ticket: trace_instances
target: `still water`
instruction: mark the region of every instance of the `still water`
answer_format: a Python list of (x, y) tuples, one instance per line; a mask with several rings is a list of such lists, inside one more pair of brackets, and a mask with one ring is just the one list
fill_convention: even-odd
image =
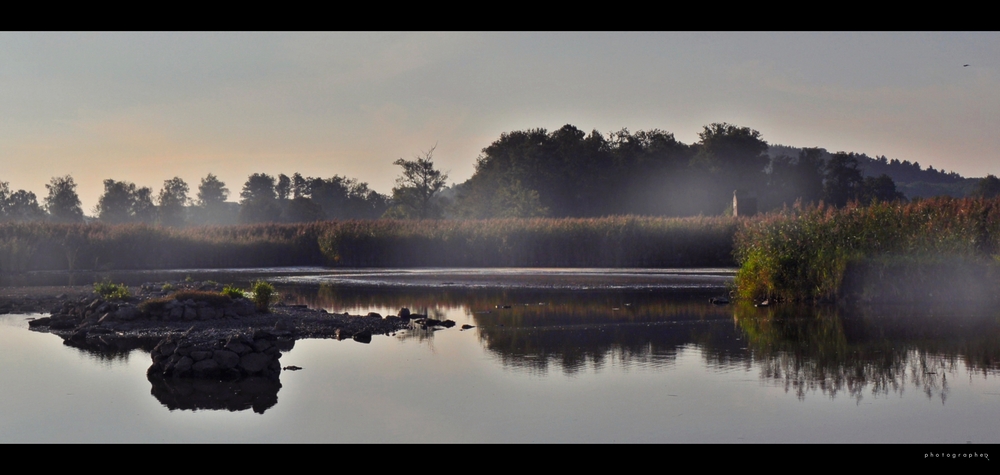
[[(703, 442), (1000, 443), (1000, 379), (1000, 311), (988, 308), (891, 306), (862, 308), (714, 305), (707, 300), (722, 293), (733, 272), (719, 269), (687, 270), (511, 269), (331, 272), (323, 269), (262, 269), (235, 273), (184, 271), (179, 274), (229, 283), (265, 276), (277, 283), (286, 301), (335, 312), (395, 314), (401, 307), (458, 323), (456, 327), (434, 331), (415, 329), (373, 339), (370, 344), (330, 340), (298, 340), (280, 361), (304, 369), (283, 372), (278, 385), (190, 382), (157, 388), (146, 377), (150, 353), (140, 347), (106, 354), (65, 346), (57, 336), (29, 331), (25, 314), (0, 317), (0, 442)], [(155, 279), (147, 273), (112, 276), (133, 283)]]

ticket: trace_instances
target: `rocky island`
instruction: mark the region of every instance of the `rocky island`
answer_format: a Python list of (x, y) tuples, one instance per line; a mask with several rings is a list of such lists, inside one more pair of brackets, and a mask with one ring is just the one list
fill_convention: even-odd
[(281, 370), (279, 362), (281, 351), (292, 349), (295, 339), (306, 338), (352, 339), (364, 343), (370, 342), (373, 335), (390, 334), (409, 327), (411, 320), (418, 320), (423, 315), (411, 315), (407, 309), (402, 309), (399, 316), (331, 314), (323, 310), (279, 303), (261, 306), (245, 296), (232, 296), (221, 293), (218, 284), (195, 282), (159, 282), (123, 289), (120, 297), (109, 297), (83, 287), (7, 288), (0, 291), (0, 313), (47, 313), (51, 315), (28, 321), (31, 330), (51, 332), (63, 338), (67, 345), (103, 352), (127, 351), (140, 347), (151, 351), (152, 364), (147, 373), (150, 378), (204, 378), (232, 380), (249, 377), (277, 378)]

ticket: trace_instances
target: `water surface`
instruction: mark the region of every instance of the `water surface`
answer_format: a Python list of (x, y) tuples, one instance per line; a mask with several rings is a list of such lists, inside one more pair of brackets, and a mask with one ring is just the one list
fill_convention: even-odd
[[(243, 400), (207, 383), (157, 389), (145, 376), (150, 354), (140, 346), (108, 354), (67, 346), (55, 335), (27, 331), (26, 315), (0, 316), (0, 442), (757, 442), (934, 443), (999, 442), (995, 421), (1000, 419), (1000, 327), (997, 310), (983, 308), (894, 306), (877, 308), (716, 306), (707, 299), (722, 293), (731, 271), (595, 270), (361, 270), (348, 272), (271, 270), (243, 274), (274, 279), (287, 301), (335, 312), (394, 314), (401, 307), (458, 322), (457, 327), (435, 331), (416, 328), (361, 344), (353, 341), (298, 340), (281, 361), (304, 369), (282, 372), (279, 387), (233, 389)], [(259, 390), (256, 407), (245, 401)], [(185, 400), (185, 393), (213, 396)]]

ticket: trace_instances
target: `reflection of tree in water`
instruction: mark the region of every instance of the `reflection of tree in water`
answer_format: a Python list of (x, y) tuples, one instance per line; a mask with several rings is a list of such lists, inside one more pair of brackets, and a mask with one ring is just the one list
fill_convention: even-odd
[(893, 393), (904, 394), (908, 387), (913, 387), (930, 398), (939, 397), (943, 404), (948, 395), (947, 374), (955, 377), (962, 365), (970, 372), (997, 373), (1000, 353), (1000, 330), (994, 317), (980, 309), (970, 312), (951, 309), (916, 308), (912, 306), (874, 307), (847, 309), (786, 305), (760, 309), (747, 305), (737, 305), (734, 310), (737, 325), (747, 335), (753, 362), (761, 367), (761, 377), (784, 385), (786, 391), (793, 391), (802, 400), (807, 392), (819, 391), (832, 397), (845, 392), (860, 402), (866, 392), (876, 397)]
[[(759, 366), (762, 378), (779, 384), (803, 399), (808, 392), (819, 392), (834, 397), (845, 393), (858, 400), (866, 394), (881, 396), (915, 389), (930, 397), (947, 399), (947, 377), (953, 380), (961, 369), (992, 376), (1000, 369), (1000, 327), (996, 309), (914, 306), (843, 308), (784, 304), (763, 308), (744, 305), (718, 306), (707, 304), (708, 296), (689, 291), (607, 290), (589, 291), (449, 288), (437, 289), (364, 288), (335, 286), (299, 287), (292, 299), (319, 308), (409, 308), (415, 312), (463, 309), (473, 320), (479, 340), (507, 368), (545, 374), (553, 366), (570, 375), (592, 368), (597, 371), (607, 366), (673, 366), (681, 348), (696, 347), (711, 370)], [(433, 342), (432, 331), (407, 332), (406, 337)]]

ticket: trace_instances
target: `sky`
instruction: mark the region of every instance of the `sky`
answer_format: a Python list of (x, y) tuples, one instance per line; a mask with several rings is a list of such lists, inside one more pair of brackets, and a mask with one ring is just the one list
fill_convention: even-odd
[(355, 178), (388, 195), (400, 170), (392, 162), (432, 153), (435, 165), (448, 173), (450, 184), (463, 182), (474, 173), (477, 156), (504, 132), (540, 128), (551, 131), (570, 123), (585, 132), (662, 129), (690, 145), (708, 123), (726, 122), (759, 130), (767, 143), (883, 155), (976, 178), (1000, 172), (1000, 32), (830, 32), (822, 33), (602, 32), (385, 32), (281, 33), (195, 32), (82, 33), (0, 32), (0, 180), (35, 193), (42, 203), (52, 176), (72, 175), (86, 214), (92, 215), (106, 179), (130, 181), (159, 193), (164, 181), (177, 176), (188, 182), (193, 198), (200, 180), (211, 172), (227, 184), (233, 202), (251, 173)]

